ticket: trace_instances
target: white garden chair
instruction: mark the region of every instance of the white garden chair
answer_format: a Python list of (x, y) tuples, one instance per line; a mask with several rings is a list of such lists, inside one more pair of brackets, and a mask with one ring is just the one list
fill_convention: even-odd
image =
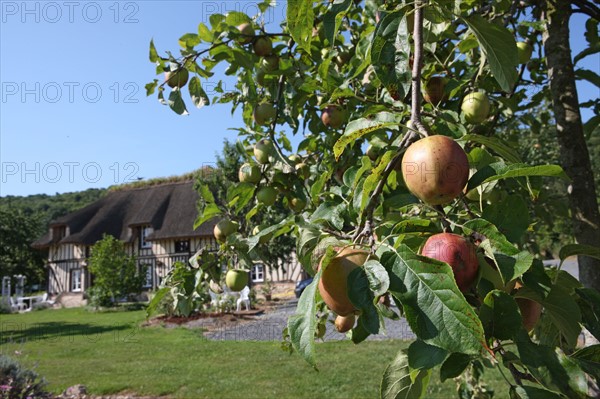
[(240, 291), (240, 297), (237, 301), (237, 307), (236, 311), (239, 312), (241, 311), (241, 306), (243, 302), (245, 305), (246, 310), (250, 310), (250, 300), (249, 298), (250, 288), (246, 285), (242, 291)]
[(13, 297), (10, 297), (10, 305), (13, 310), (21, 311), (26, 309), (26, 304), (20, 299), (15, 300)]

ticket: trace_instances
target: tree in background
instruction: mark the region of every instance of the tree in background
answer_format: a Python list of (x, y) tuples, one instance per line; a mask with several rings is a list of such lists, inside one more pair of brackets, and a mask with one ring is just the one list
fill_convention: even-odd
[(143, 269), (138, 270), (136, 263), (136, 257), (128, 255), (122, 242), (110, 235), (104, 235), (102, 240), (98, 241), (92, 248), (88, 266), (90, 272), (93, 276), (93, 285), (90, 292), (91, 301), (98, 306), (108, 306), (116, 304), (116, 301), (127, 296), (141, 292), (147, 271)]
[[(574, 218), (574, 232), (557, 252), (561, 260), (576, 254), (592, 265), (600, 255), (595, 239), (600, 238), (591, 199), (596, 197), (586, 143), (583, 134), (572, 69), (565, 60), (569, 54), (567, 25), (572, 5), (591, 17), (586, 24), (587, 49), (576, 59), (599, 52), (596, 7), (592, 2), (484, 1), (398, 1), (288, 1), (286, 18), (274, 32), (263, 23), (272, 2), (259, 2), (260, 15), (252, 17), (238, 11), (214, 15), (180, 38), (181, 56), (160, 55), (151, 41), (149, 56), (166, 81), (153, 80), (146, 89), (178, 114), (188, 113), (182, 93), (187, 92), (198, 109), (211, 103), (200, 81), (214, 76), (217, 64), (226, 65), (225, 75), (236, 77), (235, 90), (224, 91), (219, 83), (213, 103), (231, 103), (233, 110), (241, 106), (245, 127), (237, 129), (249, 164), (242, 167), (223, 204), (205, 186), (199, 190), (205, 202), (198, 222), (219, 216), (256, 226), (263, 209), (252, 201), (263, 186), (275, 187), (288, 213), (253, 235), (248, 228), (227, 227), (216, 258), (198, 264), (201, 271), (208, 271), (224, 258), (241, 260), (237, 266), (249, 268), (263, 237), (285, 235), (294, 237), (300, 262), (314, 280), (305, 290), (285, 332), (289, 346), (316, 368), (315, 339), (325, 328), (325, 318), (316, 316), (326, 308), (336, 314), (336, 328), (356, 344), (385, 329), (385, 320), (400, 316), (389, 305), (393, 299), (418, 339), (406, 350), (401, 350), (382, 375), (381, 398), (425, 397), (433, 368), (440, 366), (440, 380), (461, 376), (460, 397), (490, 397), (479, 380), (485, 368), (496, 368), (504, 374), (510, 398), (589, 397), (587, 379), (599, 380), (600, 347), (576, 348), (582, 326), (600, 339), (600, 296), (593, 276), (578, 282), (568, 272), (543, 267), (536, 236), (552, 230), (542, 213), (562, 222)], [(563, 168), (535, 158), (516, 136), (526, 130), (558, 134), (557, 146)], [(579, 69), (576, 77), (597, 83), (597, 72)], [(303, 133), (299, 148), (292, 149), (286, 135)], [(267, 158), (256, 149), (266, 140), (273, 144)], [(599, 118), (592, 118), (584, 127), (593, 136)], [(573, 192), (566, 192), (567, 184), (549, 182), (548, 178), (568, 180)], [(571, 214), (555, 212), (569, 200)], [(572, 126), (574, 134), (572, 142), (567, 137)]]
[[(216, 168), (204, 168), (198, 176), (198, 189), (200, 193), (204, 187), (208, 188), (212, 194), (218, 207), (222, 209), (228, 209), (228, 203), (236, 196), (235, 187), (239, 177), (239, 170), (242, 164), (251, 161), (251, 157), (241, 144), (233, 144), (225, 139), (222, 154), (216, 156)], [(295, 246), (293, 238), (286, 235), (281, 235), (275, 238), (262, 242), (268, 245), (261, 245), (256, 252), (253, 260), (262, 262), (267, 268), (277, 269), (280, 263), (287, 263), (291, 261)], [(255, 217), (251, 227), (245, 218), (239, 218), (240, 230), (246, 235), (253, 235), (254, 226), (270, 226), (287, 215), (288, 211), (281, 201), (277, 201), (271, 206), (262, 206), (257, 203), (250, 201), (241, 208), (241, 214), (249, 213), (255, 207), (253, 213)], [(198, 213), (202, 216), (207, 205), (201, 194)], [(234, 214), (229, 217), (235, 220)]]
[(40, 215), (28, 215), (20, 209), (14, 210), (9, 210), (4, 208), (0, 208), (0, 235), (2, 243), (0, 247), (0, 277), (5, 276), (12, 276), (20, 274), (26, 276), (26, 285), (43, 283), (46, 278), (46, 271), (44, 268), (45, 252), (31, 248), (31, 242), (40, 236), (44, 233), (43, 225)]
[(48, 253), (30, 247), (32, 243), (48, 231), (49, 223), (54, 219), (81, 208), (100, 198), (107, 191), (100, 189), (89, 189), (81, 192), (67, 193), (52, 195), (41, 194), (26, 196), (10, 196), (0, 197), (0, 230), (3, 244), (0, 248), (0, 276), (7, 275), (24, 274), (27, 278), (26, 285), (38, 284), (45, 286), (47, 275), (44, 265)]

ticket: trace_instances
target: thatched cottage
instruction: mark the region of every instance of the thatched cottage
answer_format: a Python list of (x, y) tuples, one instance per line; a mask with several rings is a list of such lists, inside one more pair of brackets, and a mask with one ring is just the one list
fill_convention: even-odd
[[(214, 220), (205, 223), (194, 231), (193, 226), (197, 216), (198, 193), (194, 190), (192, 180), (111, 191), (101, 199), (79, 210), (52, 221), (47, 233), (32, 244), (36, 248), (48, 250), (48, 293), (57, 294), (66, 292), (83, 293), (93, 284), (93, 277), (87, 270), (87, 261), (92, 246), (106, 234), (112, 235), (124, 242), (129, 253), (136, 256), (138, 264), (147, 266), (145, 285), (148, 290), (156, 288), (176, 261), (187, 262), (190, 256), (204, 246), (216, 250), (218, 246), (213, 236)], [(251, 273), (252, 282), (259, 283), (265, 280), (295, 282), (303, 278), (301, 268), (296, 263), (272, 271), (265, 270), (262, 264), (255, 265)]]

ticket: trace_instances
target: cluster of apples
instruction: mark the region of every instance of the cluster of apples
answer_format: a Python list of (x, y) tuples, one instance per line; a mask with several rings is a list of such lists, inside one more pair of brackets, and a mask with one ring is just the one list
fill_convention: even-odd
[[(467, 155), (460, 145), (447, 136), (434, 135), (419, 140), (408, 147), (403, 157), (401, 166), (402, 176), (407, 187), (415, 196), (428, 205), (442, 205), (450, 203), (463, 193), (469, 177), (469, 165)], [(373, 255), (363, 249), (347, 247), (335, 249), (339, 252), (330, 262), (323, 272), (318, 286), (321, 296), (328, 307), (337, 314), (335, 325), (338, 332), (346, 332), (353, 328), (357, 310), (348, 298), (347, 278), (351, 271), (358, 267), (362, 267), (368, 259), (373, 259)], [(452, 233), (441, 233), (430, 236), (421, 249), (421, 255), (447, 263), (452, 269), (457, 286), (461, 292), (466, 293), (471, 289), (477, 277), (479, 266), (476, 246), (468, 238)], [(466, 95), (460, 106), (466, 121), (473, 124), (483, 122), (488, 118), (490, 110), (490, 101), (485, 93), (477, 91)], [(516, 301), (522, 314), (524, 327), (530, 332), (540, 318), (542, 307), (537, 302), (519, 297)], [(424, 86), (424, 100), (430, 103), (436, 105), (446, 100), (445, 86), (447, 81), (441, 76), (433, 76)], [(531, 55), (531, 48), (526, 42), (519, 42), (517, 45), (520, 64), (527, 63)], [(371, 159), (378, 158), (377, 149), (370, 145), (367, 154)], [(515, 291), (521, 288), (521, 284), (517, 281), (514, 286)]]

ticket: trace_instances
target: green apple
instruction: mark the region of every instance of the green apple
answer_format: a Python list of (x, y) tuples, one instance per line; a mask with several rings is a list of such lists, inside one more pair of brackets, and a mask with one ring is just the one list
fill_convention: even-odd
[(271, 141), (267, 139), (262, 139), (256, 143), (253, 150), (255, 158), (256, 158), (257, 162), (261, 164), (265, 164), (269, 163), (269, 157), (272, 153), (273, 149), (273, 145)]
[(298, 213), (302, 211), (306, 206), (306, 201), (303, 199), (298, 197), (294, 197), (289, 200), (289, 206), (292, 211), (296, 213)]
[(234, 233), (238, 230), (239, 226), (236, 222), (233, 222), (226, 218), (219, 221), (215, 226), (213, 231), (215, 239), (219, 242), (225, 242), (228, 236)]
[(264, 57), (268, 56), (272, 54), (273, 47), (271, 39), (269, 37), (261, 36), (254, 41), (253, 47), (254, 51), (257, 56)]
[(302, 162), (302, 158), (297, 154), (293, 154), (289, 156), (288, 159), (292, 165), (295, 165), (301, 162)]
[(260, 188), (257, 193), (257, 200), (261, 203), (267, 206), (270, 206), (274, 204), (276, 200), (277, 196), (277, 191), (273, 188), (269, 186), (265, 186), (265, 187)]
[(238, 176), (240, 182), (245, 183), (250, 183), (254, 184), (258, 183), (261, 179), (261, 172), (259, 166), (248, 163), (245, 163), (240, 167)]
[(173, 71), (165, 72), (165, 80), (168, 86), (172, 88), (180, 88), (184, 87), (187, 82), (189, 77), (189, 73), (187, 69), (181, 67), (178, 69)]
[(259, 125), (263, 125), (264, 126), (270, 124), (276, 115), (276, 109), (272, 104), (268, 103), (262, 103), (254, 108), (253, 114), (253, 118), (255, 122)]
[(232, 269), (227, 272), (226, 277), (226, 284), (228, 288), (235, 292), (238, 292), (244, 289), (244, 288), (248, 283), (248, 273), (246, 270), (238, 269)]
[(301, 162), (297, 164), (296, 163), (295, 168), (298, 176), (303, 179), (308, 179), (310, 176), (310, 169), (309, 165), (303, 162)]
[(518, 42), (516, 43), (517, 47), (519, 64), (525, 64), (530, 60), (532, 53), (532, 49), (531, 45), (526, 42)]
[(461, 109), (464, 115), (467, 122), (474, 124), (480, 123), (484, 121), (488, 118), (490, 110), (490, 103), (487, 95), (483, 92), (477, 91), (479, 92), (473, 92), (467, 95), (462, 102)]
[(237, 39), (236, 40), (238, 44), (243, 45), (252, 42), (255, 33), (254, 29), (250, 23), (243, 23), (236, 28), (241, 32), (241, 36)]
[(279, 57), (276, 55), (269, 55), (265, 57), (264, 57), (261, 62), (261, 67), (267, 72), (271, 72), (275, 71), (279, 69)]

